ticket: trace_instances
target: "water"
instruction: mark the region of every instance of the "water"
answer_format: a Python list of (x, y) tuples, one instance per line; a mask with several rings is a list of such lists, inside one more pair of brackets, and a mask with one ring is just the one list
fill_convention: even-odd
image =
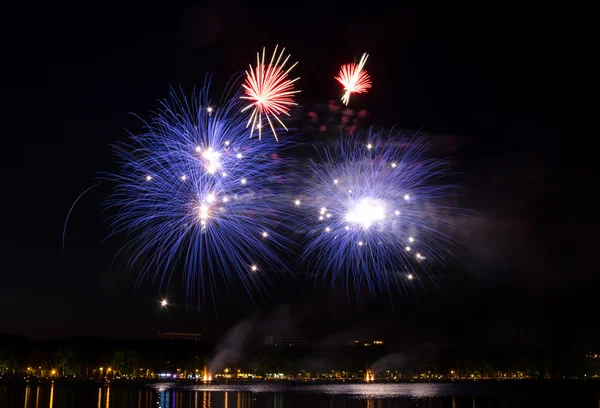
[(407, 384), (348, 384), (314, 385), (301, 384), (294, 387), (276, 384), (222, 385), (175, 387), (171, 384), (156, 384), (140, 387), (105, 386), (101, 387), (56, 385), (0, 385), (0, 408), (176, 408), (294, 408), (298, 407), (333, 408), (418, 408), (459, 408), (524, 407), (600, 408), (600, 383), (520, 383), (498, 382), (499, 383), (447, 384), (411, 383)]

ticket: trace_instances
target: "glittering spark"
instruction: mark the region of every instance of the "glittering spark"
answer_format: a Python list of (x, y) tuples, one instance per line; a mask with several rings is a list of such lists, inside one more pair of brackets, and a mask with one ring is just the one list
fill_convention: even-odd
[(276, 120), (286, 131), (287, 128), (279, 116), (284, 115), (289, 116), (289, 112), (292, 105), (296, 105), (294, 101), (294, 95), (300, 91), (294, 89), (294, 83), (300, 78), (289, 79), (289, 73), (296, 66), (297, 62), (286, 69), (285, 67), (290, 57), (290, 54), (282, 61), (285, 49), (283, 47), (278, 57), (276, 46), (270, 61), (265, 63), (266, 49), (263, 47), (262, 60), (258, 52), (256, 67), (246, 71), (246, 78), (243, 87), (245, 94), (241, 98), (252, 102), (241, 110), (243, 111), (253, 109), (246, 126), (251, 127), (251, 137), (256, 129), (260, 138), (263, 131), (263, 119), (266, 119), (276, 140), (277, 136), (273, 121)]
[(374, 293), (388, 291), (394, 287), (403, 288), (406, 281), (406, 270), (422, 269), (425, 276), (430, 276), (434, 269), (445, 262), (457, 244), (449, 234), (458, 227), (448, 220), (461, 211), (445, 205), (447, 199), (454, 194), (455, 186), (444, 182), (449, 174), (446, 162), (428, 157), (430, 144), (424, 139), (402, 137), (392, 132), (384, 137), (382, 133), (368, 133), (369, 147), (360, 136), (345, 138), (333, 148), (325, 148), (319, 160), (311, 161), (310, 170), (301, 192), (306, 198), (303, 207), (296, 209), (298, 229), (304, 231), (306, 239), (302, 255), (303, 260), (324, 279), (330, 280), (333, 286), (337, 280), (354, 286), (356, 290), (363, 287)]
[(343, 86), (344, 94), (341, 99), (344, 104), (348, 105), (351, 93), (366, 93), (372, 86), (369, 74), (363, 69), (368, 57), (366, 53), (362, 55), (359, 64), (353, 63), (345, 64), (341, 66), (338, 76), (334, 78)]
[(264, 288), (269, 273), (288, 270), (280, 255), (290, 244), (277, 227), (287, 215), (288, 202), (282, 203), (277, 194), (281, 189), (280, 173), (285, 161), (273, 158), (275, 153), (281, 155), (287, 144), (273, 140), (260, 141), (250, 138), (245, 116), (241, 112), (242, 102), (238, 94), (228, 96), (217, 106), (209, 105), (207, 87), (191, 97), (179, 96), (174, 92), (145, 126), (146, 133), (133, 137), (131, 144), (114, 145), (114, 152), (121, 170), (114, 174), (106, 174), (101, 177), (114, 183), (114, 191), (105, 204), (112, 226), (111, 235), (121, 235), (127, 240), (123, 250), (132, 265), (141, 265), (141, 278), (147, 276), (158, 278), (162, 286), (168, 284), (173, 274), (182, 273), (190, 295), (199, 297), (215, 293), (218, 284), (240, 283), (251, 293)]

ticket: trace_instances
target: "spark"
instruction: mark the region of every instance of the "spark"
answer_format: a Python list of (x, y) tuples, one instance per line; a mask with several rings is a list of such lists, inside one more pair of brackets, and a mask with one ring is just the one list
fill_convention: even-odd
[(341, 99), (344, 105), (348, 105), (351, 93), (363, 93), (372, 87), (372, 85), (369, 74), (363, 69), (368, 57), (368, 54), (364, 53), (361, 58), (358, 64), (355, 63), (345, 64), (341, 66), (338, 76), (334, 78), (343, 86), (344, 93)]
[(290, 57), (290, 54), (281, 62), (286, 48), (282, 48), (281, 53), (277, 57), (277, 45), (269, 63), (265, 64), (266, 49), (263, 47), (262, 58), (257, 52), (257, 61), (255, 69), (250, 64), (250, 70), (246, 72), (246, 79), (242, 86), (246, 94), (240, 98), (251, 101), (251, 103), (242, 109), (242, 112), (252, 108), (252, 112), (246, 126), (251, 128), (251, 138), (255, 129), (258, 129), (259, 139), (262, 135), (262, 122), (264, 117), (268, 123), (276, 140), (278, 140), (273, 122), (274, 118), (286, 131), (287, 128), (279, 117), (281, 115), (289, 115), (290, 107), (295, 105), (294, 96), (300, 90), (294, 90), (294, 83), (300, 78), (289, 79), (289, 73), (296, 66), (297, 62), (286, 69), (285, 67)]

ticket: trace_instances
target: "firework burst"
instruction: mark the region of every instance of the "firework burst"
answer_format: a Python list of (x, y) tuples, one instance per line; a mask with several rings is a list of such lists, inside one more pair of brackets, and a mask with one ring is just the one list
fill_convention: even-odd
[(358, 64), (355, 63), (345, 64), (341, 66), (338, 76), (334, 78), (343, 86), (344, 94), (341, 99), (344, 104), (348, 106), (350, 95), (353, 93), (366, 93), (372, 86), (369, 74), (364, 69), (368, 56), (365, 52), (362, 56)]
[(106, 204), (108, 210), (114, 213), (111, 217), (113, 234), (127, 232), (128, 242), (123, 250), (130, 255), (130, 262), (142, 264), (143, 275), (151, 274), (167, 285), (174, 271), (182, 271), (189, 293), (200, 296), (206, 292), (214, 293), (215, 285), (220, 278), (226, 282), (240, 281), (249, 292), (260, 288), (268, 271), (285, 269), (276, 252), (287, 242), (276, 229), (283, 212), (278, 207), (275, 194), (282, 185), (276, 174), (282, 162), (274, 153), (280, 153), (286, 144), (250, 139), (240, 107), (239, 94), (216, 106), (209, 104), (206, 88), (190, 98), (178, 97), (174, 92), (146, 126), (146, 133), (134, 137), (131, 144), (115, 146), (114, 151), (122, 170), (118, 173), (104, 176), (117, 184)]
[(289, 116), (290, 106), (295, 105), (293, 96), (301, 91), (294, 89), (294, 83), (300, 78), (289, 79), (289, 73), (296, 66), (297, 62), (285, 69), (287, 63), (290, 58), (290, 54), (281, 62), (286, 48), (282, 48), (281, 53), (277, 57), (277, 45), (269, 63), (265, 65), (265, 57), (266, 51), (263, 47), (262, 60), (259, 53), (257, 53), (257, 66), (253, 69), (251, 65), (249, 71), (246, 71), (246, 78), (243, 87), (245, 94), (242, 99), (252, 102), (241, 110), (243, 112), (252, 108), (252, 112), (246, 126), (251, 128), (250, 137), (256, 129), (261, 140), (263, 125), (263, 119), (266, 119), (276, 140), (277, 136), (273, 122), (275, 119), (286, 131), (287, 128), (279, 116), (284, 115)]
[(445, 216), (452, 210), (441, 205), (441, 200), (449, 196), (453, 186), (439, 183), (440, 177), (447, 175), (446, 165), (444, 161), (427, 158), (428, 144), (415, 138), (408, 139), (392, 136), (384, 139), (380, 133), (369, 133), (366, 138), (352, 137), (341, 142), (333, 149), (325, 149), (319, 162), (311, 161), (311, 173), (297, 202), (292, 204), (300, 215), (298, 220), (308, 238), (303, 251), (303, 258), (324, 279), (329, 279), (332, 285), (339, 280), (356, 288), (365, 287), (373, 293), (414, 284), (431, 271), (431, 266), (444, 261), (455, 242), (447, 235), (448, 228), (452, 226)]

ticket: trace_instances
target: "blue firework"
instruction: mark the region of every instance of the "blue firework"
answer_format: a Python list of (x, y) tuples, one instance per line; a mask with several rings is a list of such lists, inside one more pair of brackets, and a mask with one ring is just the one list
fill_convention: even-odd
[(309, 168), (311, 173), (295, 203), (302, 226), (309, 225), (304, 230), (306, 238), (302, 257), (318, 275), (334, 284), (339, 281), (347, 285), (351, 284), (358, 290), (365, 287), (372, 293), (388, 291), (392, 287), (402, 288), (420, 281), (433, 270), (434, 265), (444, 262), (455, 244), (449, 233), (454, 227), (449, 216), (456, 211), (443, 203), (453, 192), (454, 186), (447, 183), (448, 169), (446, 161), (427, 157), (430, 146), (427, 141), (416, 138), (404, 138), (392, 132), (386, 137), (381, 133), (370, 132), (365, 135), (346, 138), (332, 148), (325, 148), (318, 161), (311, 161)]
[(112, 234), (125, 233), (128, 241), (123, 249), (132, 264), (141, 264), (142, 276), (151, 275), (166, 286), (173, 274), (181, 272), (190, 294), (212, 293), (218, 281), (241, 282), (249, 292), (261, 288), (270, 272), (286, 270), (278, 253), (289, 244), (277, 230), (285, 213), (276, 197), (284, 182), (279, 173), (284, 165), (278, 155), (286, 147), (285, 142), (275, 142), (273, 138), (250, 138), (250, 130), (246, 129), (246, 118), (241, 112), (242, 106), (238, 95), (226, 95), (220, 103), (213, 105), (208, 98), (208, 89), (204, 88), (190, 97), (180, 96), (174, 92), (152, 116), (141, 135), (132, 137), (132, 143), (114, 146), (114, 152), (120, 167), (120, 173), (103, 175), (105, 179), (115, 182), (116, 188), (105, 204), (110, 214)]

